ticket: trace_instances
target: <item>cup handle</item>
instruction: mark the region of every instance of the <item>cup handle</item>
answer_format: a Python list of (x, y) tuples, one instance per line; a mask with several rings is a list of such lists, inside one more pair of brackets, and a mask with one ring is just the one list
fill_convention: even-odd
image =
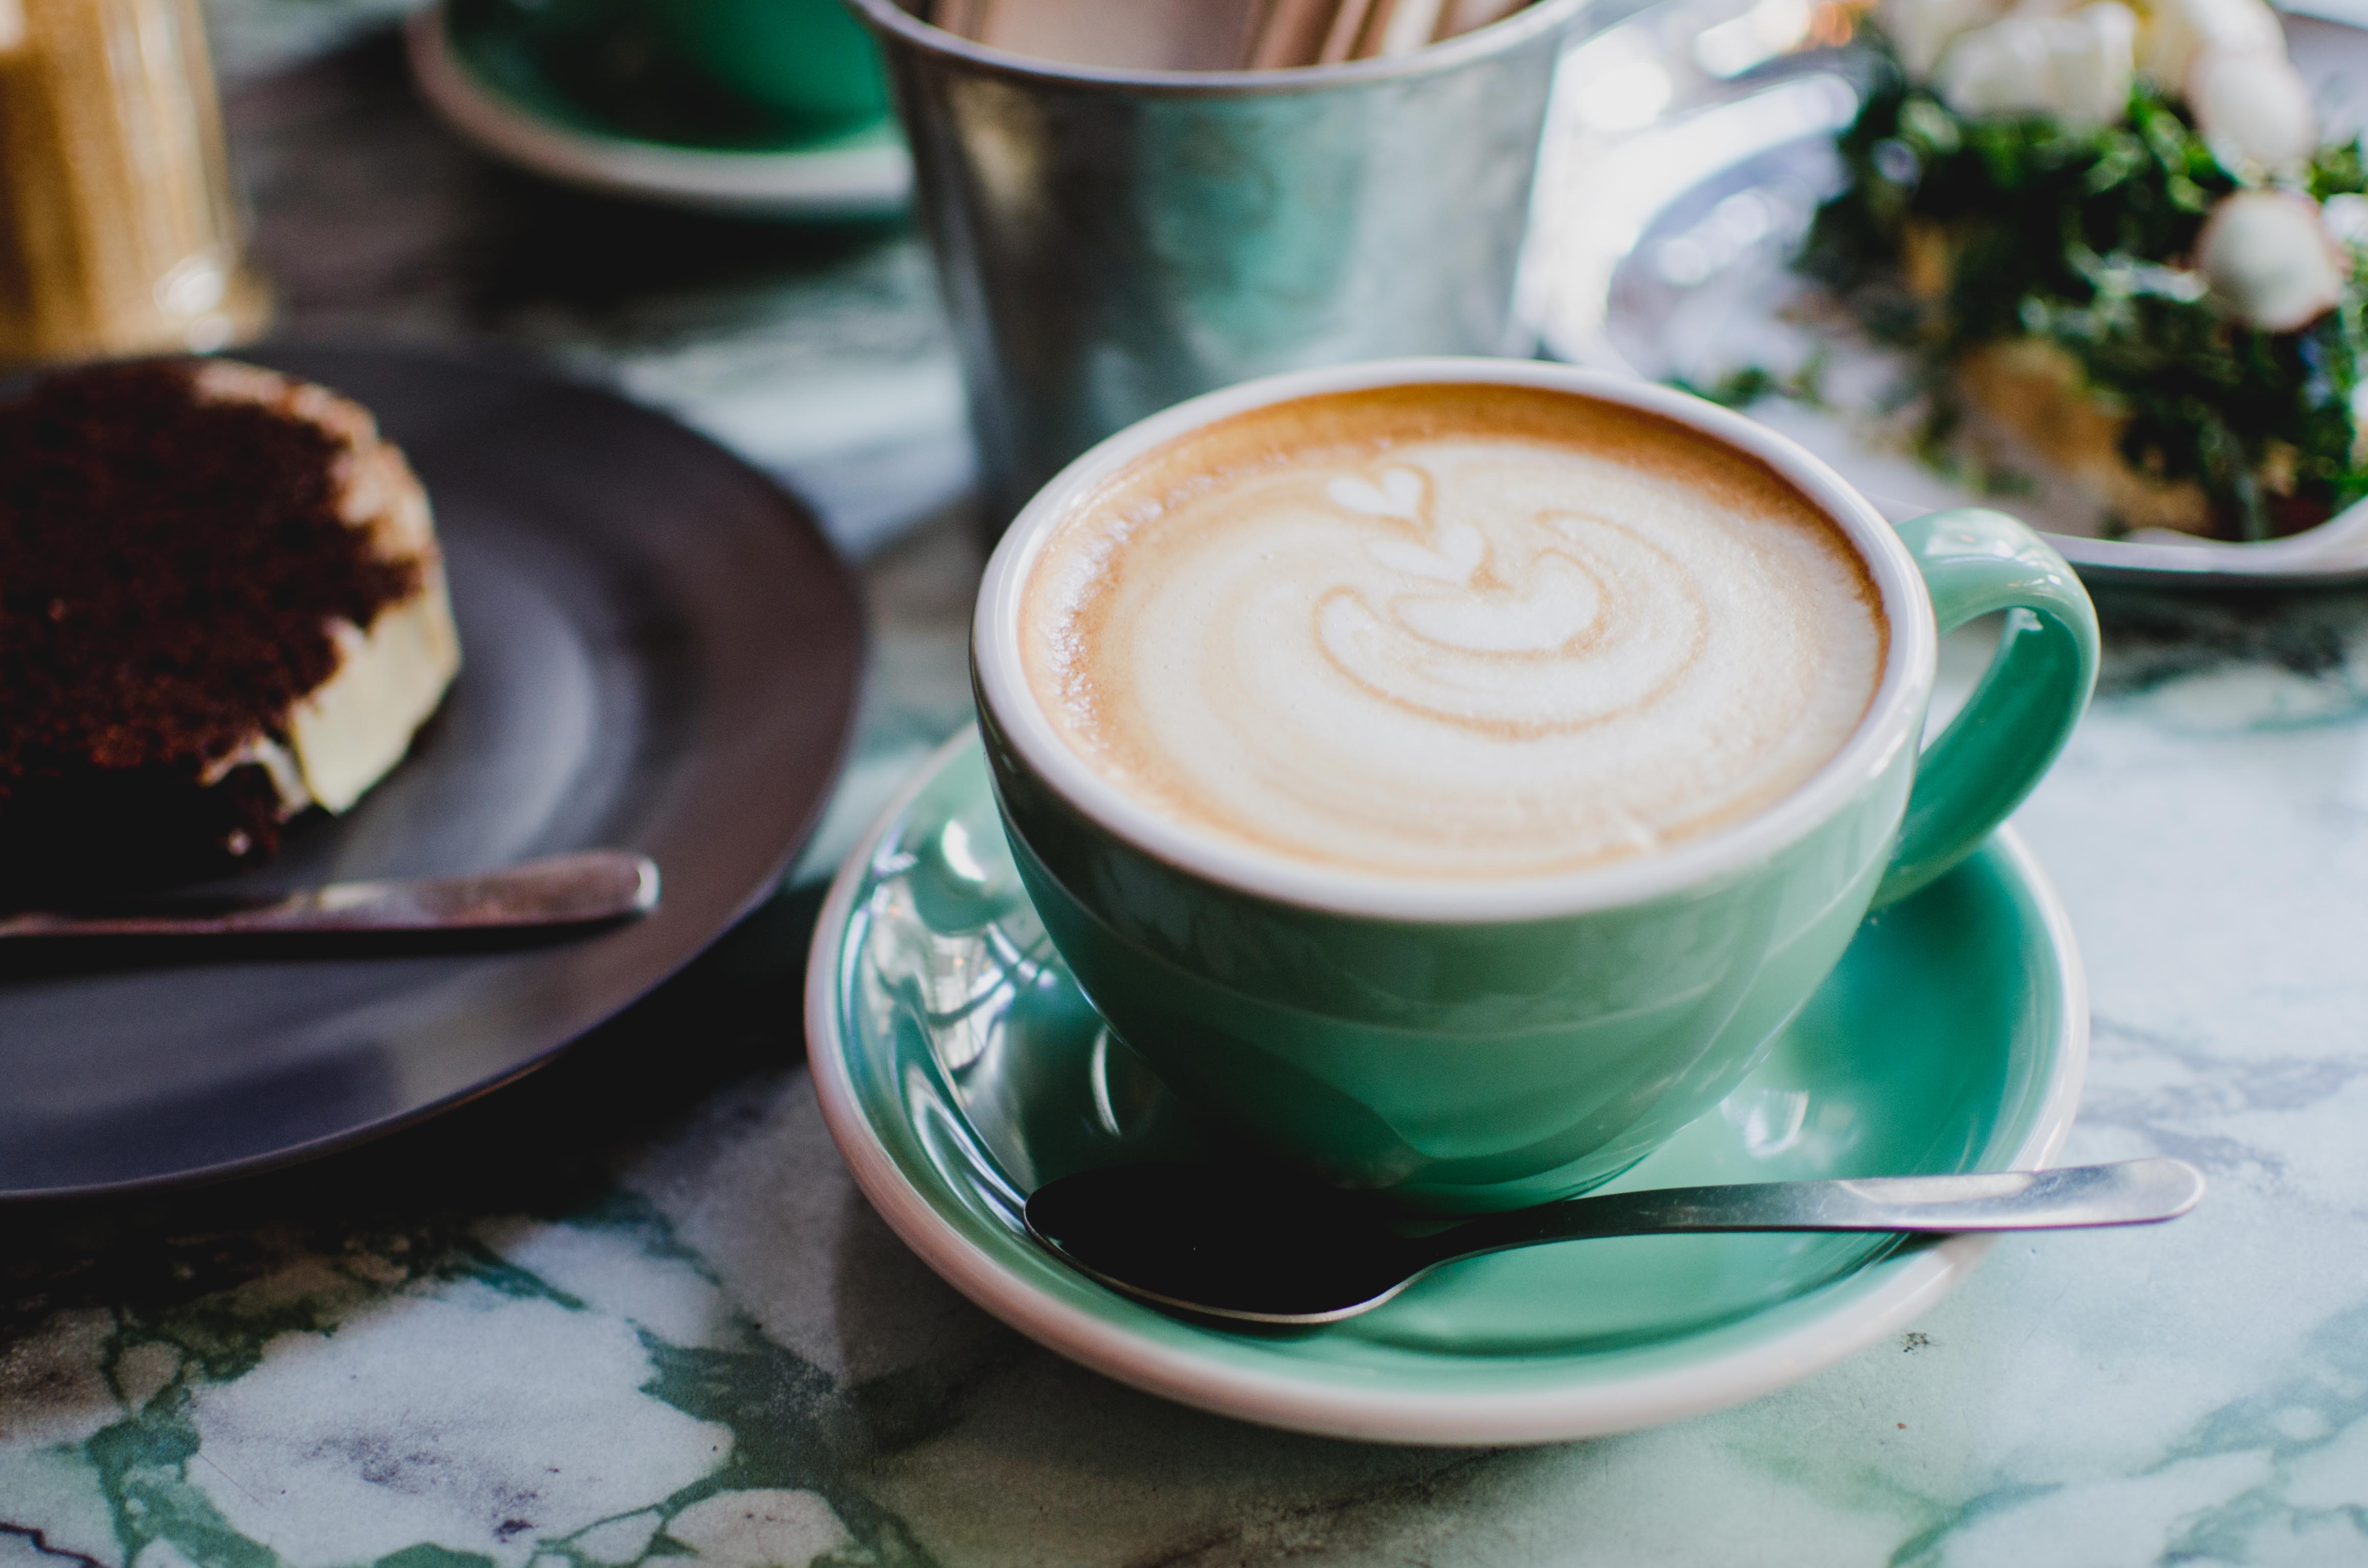
[(2058, 756), (2089, 702), (2099, 663), (2099, 633), (2093, 605), (2067, 562), (2032, 529), (2013, 517), (1985, 508), (1962, 508), (1929, 515), (1896, 525), (1930, 590), (1941, 635), (1999, 609), (2011, 611), (1992, 664), (1962, 710), (1921, 756), (1893, 859), (1873, 900), (1877, 907), (1918, 892), (1962, 861), (2019, 805)]

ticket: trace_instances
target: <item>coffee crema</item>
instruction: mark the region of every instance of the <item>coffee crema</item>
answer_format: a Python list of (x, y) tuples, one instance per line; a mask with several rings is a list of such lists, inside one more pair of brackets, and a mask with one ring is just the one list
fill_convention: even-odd
[(1750, 817), (1794, 791), (1839, 749), (1868, 710), (1886, 657), (1888, 630), (1864, 562), (1829, 517), (1766, 465), (1672, 420), (1572, 392), (1485, 384), (1440, 384), (1326, 394), (1237, 415), (1152, 451), (1096, 490), (1053, 528), (1021, 591), (1019, 647), (1030, 691), (1066, 744), (1120, 790), (1182, 825), (1295, 860), (1408, 878), (1494, 879), (1563, 873), (1651, 853)]

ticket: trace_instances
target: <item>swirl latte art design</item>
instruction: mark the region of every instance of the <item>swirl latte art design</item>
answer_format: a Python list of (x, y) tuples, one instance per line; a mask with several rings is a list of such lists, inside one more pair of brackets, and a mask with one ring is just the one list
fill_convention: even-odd
[(1550, 874), (1646, 853), (1749, 816), (1796, 789), (1842, 745), (1867, 710), (1885, 656), (1886, 629), (1863, 565), (1834, 524), (1766, 469), (1680, 426), (1574, 395), (1520, 389), (1425, 389), (1428, 398), (1349, 393), (1246, 415), (1150, 457), (1053, 531), (1022, 598), (1021, 648), (1032, 691), (1068, 744), (1114, 783), (1174, 820), (1286, 857), (1395, 875), (1470, 878)]

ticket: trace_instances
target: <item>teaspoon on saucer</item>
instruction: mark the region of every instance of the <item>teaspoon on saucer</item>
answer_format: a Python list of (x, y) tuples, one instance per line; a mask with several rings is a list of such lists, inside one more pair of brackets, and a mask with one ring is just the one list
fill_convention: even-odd
[(0, 916), (0, 939), (113, 937), (154, 937), (431, 932), (527, 928), (588, 924), (645, 914), (659, 901), (659, 869), (648, 857), (621, 850), (598, 849), (532, 860), (486, 872), (432, 878), (345, 882), (257, 897), (189, 900), (85, 912), (35, 911)]
[(1873, 1232), (1941, 1233), (2140, 1224), (2171, 1220), (2193, 1208), (2204, 1190), (2201, 1173), (2178, 1159), (2153, 1159), (2031, 1172), (1978, 1173), (1688, 1187), (1587, 1196), (1410, 1231), (1407, 1217), (1370, 1196), (1330, 1188), (1288, 1173), (1248, 1173), (1190, 1162), (1112, 1166), (1072, 1175), (1042, 1186), (1026, 1200), (1026, 1223), (1038, 1241), (1092, 1278), (1154, 1304), (1197, 1314), (1280, 1325), (1335, 1323), (1383, 1305), (1431, 1268), (1467, 1256), (1551, 1242), (1690, 1232)]

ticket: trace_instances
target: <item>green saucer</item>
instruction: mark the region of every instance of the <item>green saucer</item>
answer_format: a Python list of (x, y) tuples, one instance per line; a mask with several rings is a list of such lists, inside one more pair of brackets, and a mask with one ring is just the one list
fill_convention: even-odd
[[(1224, 1158), (1224, 1134), (1203, 1124), (1103, 1028), (1044, 937), (1010, 866), (974, 737), (941, 750), (848, 861), (824, 911), (810, 967), (807, 1034), (817, 1095), (856, 1179), (906, 1244), (981, 1305), (1051, 1347), (1124, 1381), (1211, 1410), (1281, 1426), (1367, 1439), (1452, 1443), (1541, 1442), (1624, 1430), (1741, 1401), (1804, 1378), (1898, 1327), (1954, 1287), (1987, 1248), (1975, 1237), (1896, 1247), (1887, 1237), (1703, 1235), (1588, 1242), (1480, 1257), (1438, 1271), (1376, 1312), (1322, 1329), (1271, 1335), (1232, 1332), (1171, 1318), (1111, 1293), (1060, 1264), (1026, 1237), (1019, 1209), (1034, 1185), (1080, 1168), (1144, 1158)], [(1868, 921), (1832, 976), (1741, 1088), (1606, 1190), (1713, 1183), (2040, 1166), (2058, 1150), (2076, 1111), (2086, 1051), (2086, 987), (2065, 915), (2028, 851), (2004, 832), (1957, 872)]]
[(410, 61), (425, 97), (454, 129), (492, 153), (546, 176), (609, 194), (742, 214), (819, 218), (873, 218), (901, 212), (909, 198), (912, 167), (900, 131), (885, 114), (856, 124), (816, 123), (693, 80), (631, 38), (596, 37), (539, 22), (541, 8), (507, 0), (446, 0), (414, 13), (405, 31)]

